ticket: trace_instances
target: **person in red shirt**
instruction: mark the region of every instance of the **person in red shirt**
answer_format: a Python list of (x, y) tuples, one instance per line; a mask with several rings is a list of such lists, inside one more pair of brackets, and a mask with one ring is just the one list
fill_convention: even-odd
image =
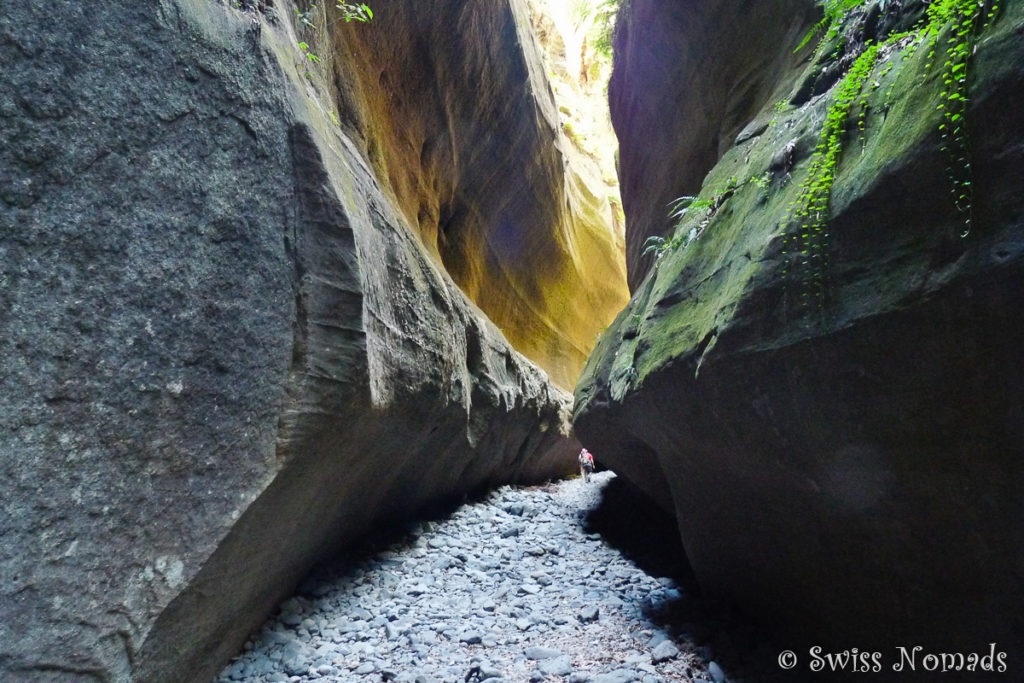
[(589, 478), (594, 469), (594, 460), (592, 454), (584, 447), (579, 454), (578, 459), (580, 467), (581, 476), (584, 478), (585, 482), (589, 482)]

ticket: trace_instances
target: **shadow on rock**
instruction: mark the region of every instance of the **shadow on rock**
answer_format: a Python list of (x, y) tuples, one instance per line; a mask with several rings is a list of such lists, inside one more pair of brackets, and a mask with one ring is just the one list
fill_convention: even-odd
[(606, 541), (648, 574), (673, 579), (675, 586), (666, 581), (666, 589), (652, 594), (644, 609), (646, 616), (678, 642), (694, 642), (702, 659), (714, 662), (720, 676), (732, 683), (760, 681), (801, 681), (800, 672), (780, 670), (777, 661), (778, 654), (786, 648), (773, 642), (766, 629), (755, 625), (732, 606), (710, 600), (702, 595), (690, 565), (674, 519), (624, 479), (617, 477), (608, 482), (603, 491), (601, 502), (584, 517), (584, 525), (588, 532), (601, 534)]
[(658, 507), (646, 496), (620, 477), (614, 477), (603, 488), (601, 502), (586, 515), (584, 522), (587, 532), (601, 534), (605, 540), (647, 573), (653, 576), (672, 578), (689, 593), (698, 592), (698, 586), (679, 536), (675, 520)]

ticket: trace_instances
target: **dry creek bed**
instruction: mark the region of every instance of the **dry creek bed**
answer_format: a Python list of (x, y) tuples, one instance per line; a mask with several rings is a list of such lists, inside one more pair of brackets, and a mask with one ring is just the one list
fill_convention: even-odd
[(680, 598), (680, 588), (669, 578), (648, 576), (597, 535), (586, 531), (583, 521), (614, 474), (598, 473), (587, 484), (578, 478), (536, 487), (503, 487), (439, 520), (419, 522), (401, 538), (346, 565), (319, 569), (246, 644), (243, 652), (221, 672), (217, 682), (392, 681), (403, 683), (517, 683), (543, 681), (570, 683), (657, 683), (661, 681), (724, 681), (721, 669), (695, 644), (662, 628), (649, 617), (663, 604)]

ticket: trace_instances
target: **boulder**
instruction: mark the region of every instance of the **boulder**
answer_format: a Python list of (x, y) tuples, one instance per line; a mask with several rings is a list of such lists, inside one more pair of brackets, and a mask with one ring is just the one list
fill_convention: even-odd
[[(460, 263), (461, 247), (438, 247), (409, 216), (410, 196), (372, 148), (394, 132), (334, 88), (371, 84), (360, 65), (376, 63), (377, 88), (391, 97), (381, 53), (336, 62), (328, 43), (301, 40), (299, 16), (290, 2), (163, 0), (157, 3), (6, 3), (0, 11), (0, 267), (0, 342), (7, 370), (0, 377), (0, 474), (5, 484), (0, 510), (0, 679), (181, 681), (209, 679), (315, 563), (384, 519), (410, 514), (425, 503), (495, 483), (541, 480), (571, 471), (578, 446), (567, 431), (571, 398), (516, 349), (459, 286), (482, 293), (511, 261)], [(565, 379), (585, 351), (560, 338), (545, 287), (571, 266), (577, 217), (550, 198), (564, 189), (557, 153), (533, 157), (549, 132), (537, 88), (526, 88), (526, 31), (517, 34), (510, 6), (495, 0), (447, 17), (444, 61), (464, 48), (474, 73), (445, 72), (441, 104), (459, 111), (449, 138), (421, 137), (425, 184), (444, 181), (448, 207), (465, 212), (466, 238), (482, 251), (503, 244), (515, 252), (524, 287), (503, 306), (541, 312), (528, 326), (534, 350), (550, 344), (550, 367)], [(433, 39), (381, 19), (420, 61), (430, 62)], [(481, 92), (511, 105), (503, 112), (474, 110)], [(506, 55), (506, 71), (483, 68)]]
[[(970, 65), (966, 135), (974, 195), (970, 230), (952, 200), (947, 169), (958, 161), (942, 150), (941, 64), (930, 65), (926, 45), (911, 54), (888, 47), (865, 82), (864, 132), (851, 114), (825, 225), (815, 236), (791, 214), (834, 92), (818, 77), (823, 68), (837, 70), (827, 48), (778, 74), (764, 74), (740, 89), (734, 81), (708, 82), (704, 75), (753, 34), (790, 35), (788, 27), (805, 24), (799, 5), (771, 20), (724, 11), (722, 3), (688, 3), (709, 20), (662, 36), (676, 51), (648, 47), (681, 10), (635, 0), (619, 46), (629, 75), (631, 55), (642, 54), (652, 74), (680, 68), (673, 55), (689, 49), (691, 66), (663, 88), (623, 76), (612, 93), (613, 116), (622, 141), (623, 186), (631, 253), (663, 224), (663, 200), (707, 172), (700, 194), (710, 202), (685, 217), (673, 246), (637, 277), (633, 300), (600, 340), (576, 389), (575, 428), (597, 458), (649, 494), (676, 521), (696, 578), (708, 594), (737, 603), (796, 643), (883, 649), (886, 663), (899, 645), (922, 645), (926, 652), (982, 652), (994, 643), (1013, 658), (1023, 653), (1024, 623), (1015, 597), (1024, 594), (1023, 460), (1024, 426), (1024, 320), (1018, 311), (1024, 292), (1022, 96), (1024, 7), (1006, 4), (996, 22), (980, 33)], [(706, 150), (685, 137), (672, 144), (652, 135), (642, 114), (714, 106), (716, 111), (750, 112), (749, 124), (703, 123), (724, 133)], [(773, 47), (759, 42), (769, 63), (790, 60), (796, 42), (779, 41)], [(658, 168), (695, 167), (657, 179), (645, 161), (665, 157)], [(936, 48), (945, 51), (948, 25)], [(633, 195), (641, 177), (649, 187)]]

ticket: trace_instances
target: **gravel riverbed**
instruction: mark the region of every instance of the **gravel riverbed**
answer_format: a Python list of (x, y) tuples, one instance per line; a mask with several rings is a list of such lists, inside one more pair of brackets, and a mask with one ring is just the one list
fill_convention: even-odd
[(670, 578), (649, 576), (584, 526), (584, 517), (599, 501), (602, 489), (615, 475), (599, 472), (587, 484), (578, 478), (536, 487), (504, 487), (461, 507), (443, 520), (418, 522), (408, 533), (344, 566), (318, 570), (226, 667), (216, 681), (393, 681), (413, 683), (518, 683), (540, 681), (608, 683), (725, 680), (717, 664), (705, 660), (696, 645), (663, 629), (649, 617), (662, 605), (679, 599), (681, 589)]

